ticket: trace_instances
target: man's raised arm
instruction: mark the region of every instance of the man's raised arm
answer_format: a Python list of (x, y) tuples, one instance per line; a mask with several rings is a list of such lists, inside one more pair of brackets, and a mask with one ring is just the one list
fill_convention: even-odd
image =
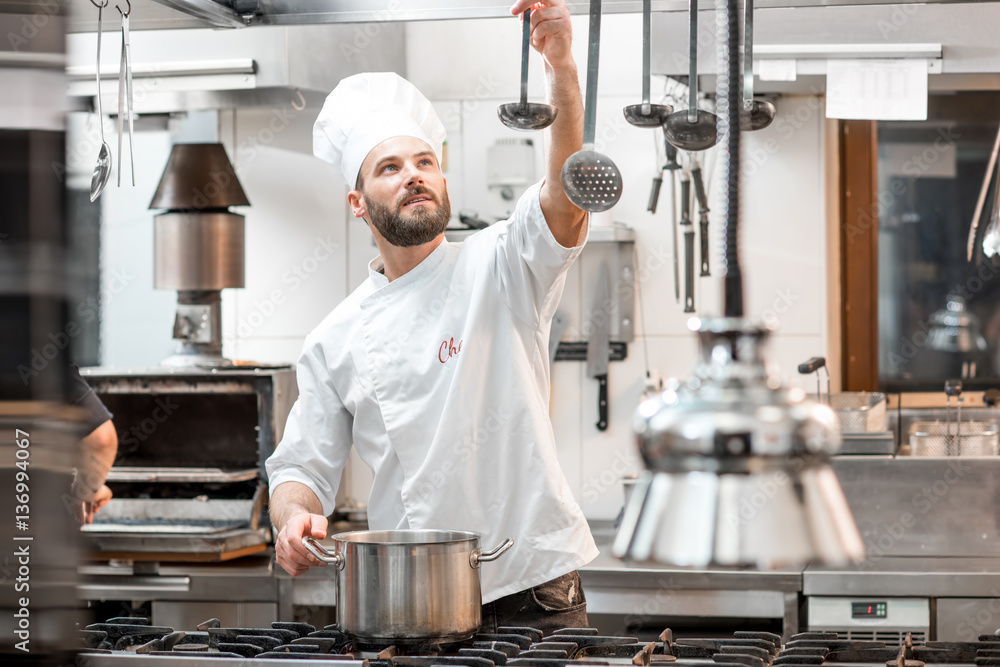
[(547, 85), (547, 102), (556, 107), (558, 113), (554, 122), (544, 132), (546, 171), (545, 181), (540, 191), (540, 205), (550, 230), (557, 241), (564, 247), (574, 247), (583, 242), (586, 226), (586, 213), (571, 203), (563, 191), (560, 174), (564, 161), (582, 148), (583, 109), (577, 67), (571, 52), (572, 35), (569, 12), (563, 0), (518, 0), (511, 8), (512, 14), (519, 15), (531, 6), (531, 39), (533, 47), (542, 55)]

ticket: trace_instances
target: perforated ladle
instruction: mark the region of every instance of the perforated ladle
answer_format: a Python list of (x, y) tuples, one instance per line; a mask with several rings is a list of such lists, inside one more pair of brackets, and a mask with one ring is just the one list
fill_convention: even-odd
[(526, 131), (540, 130), (552, 124), (557, 114), (557, 109), (551, 105), (527, 102), (527, 88), (529, 60), (530, 28), (530, 19), (531, 9), (527, 8), (522, 15), (523, 30), (520, 97), (520, 102), (499, 105), (497, 109), (498, 115), (502, 123), (511, 129)]
[(625, 106), (623, 112), (626, 119), (631, 125), (638, 127), (653, 128), (661, 126), (666, 119), (673, 111), (673, 107), (668, 105), (650, 103), (650, 44), (651, 22), (651, 0), (643, 0), (643, 38), (642, 103)]
[(566, 197), (576, 206), (588, 212), (601, 212), (612, 208), (620, 199), (622, 191), (622, 178), (619, 170), (612, 160), (594, 149), (595, 143), (597, 88), (599, 57), (601, 13), (602, 0), (591, 0), (590, 9), (587, 84), (585, 106), (583, 140), (583, 148), (567, 158), (561, 170), (561, 180)]
[(740, 117), (742, 130), (749, 131), (754, 131), (766, 128), (774, 119), (776, 111), (774, 105), (767, 101), (755, 100), (753, 96), (753, 15), (754, 9), (753, 0), (745, 0), (744, 37), (744, 90), (743, 109)]
[(717, 124), (718, 118), (715, 114), (697, 109), (697, 0), (689, 0), (689, 109), (672, 113), (665, 121), (663, 126), (666, 139), (682, 150), (699, 151), (709, 149), (718, 142)]

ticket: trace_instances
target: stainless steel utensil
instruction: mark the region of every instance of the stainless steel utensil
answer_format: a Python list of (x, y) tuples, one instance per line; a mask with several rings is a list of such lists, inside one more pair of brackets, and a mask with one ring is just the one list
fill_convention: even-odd
[(685, 252), (685, 289), (684, 312), (695, 312), (694, 295), (694, 254), (695, 234), (691, 226), (684, 232)]
[(663, 127), (667, 139), (680, 149), (692, 151), (706, 150), (718, 143), (717, 116), (709, 112), (697, 109), (697, 0), (689, 0), (689, 104), (688, 109), (672, 113), (665, 121)]
[(710, 276), (709, 256), (710, 252), (709, 243), (709, 220), (708, 216), (709, 210), (706, 192), (700, 166), (696, 165), (692, 170), (692, 179), (694, 183), (696, 196), (699, 206), (700, 250), (700, 276), (705, 277)]
[[(973, 251), (978, 230), (980, 219), (985, 202), (993, 172), (998, 159), (998, 152), (1000, 152), (1000, 128), (998, 130), (988, 163), (970, 227), (969, 235), (967, 243), (967, 261), (973, 261)], [(984, 238), (984, 252), (986, 243)]]
[(678, 247), (678, 226), (676, 188), (676, 173), (682, 168), (677, 159), (677, 149), (668, 141), (664, 140), (667, 162), (664, 168), (670, 172), (671, 198), (671, 225), (675, 297), (675, 301), (680, 304), (679, 252)]
[(598, 411), (599, 417), (595, 427), (600, 431), (606, 430), (608, 425), (608, 373), (610, 350), (610, 319), (609, 298), (610, 290), (607, 265), (602, 263), (596, 287), (593, 308), (591, 314), (591, 330), (588, 340), (586, 364), (588, 377), (598, 380), (599, 385), (598, 400)]
[(522, 15), (522, 24), (523, 28), (520, 99), (519, 103), (511, 103), (499, 105), (497, 109), (499, 118), (504, 125), (515, 130), (530, 131), (539, 130), (549, 126), (556, 119), (557, 109), (551, 105), (538, 103), (529, 103), (527, 100), (530, 34), (530, 21), (531, 9), (527, 8)]
[(107, 6), (110, 0), (104, 0), (103, 4), (99, 4), (93, 0), (90, 1), (98, 8), (97, 45), (97, 58), (96, 77), (97, 89), (96, 96), (98, 121), (100, 128), (101, 141), (102, 143), (92, 178), (90, 200), (94, 201), (101, 195), (107, 184), (112, 167), (110, 148), (104, 136), (104, 122), (101, 95), (100, 59), (101, 55), (102, 23), (103, 8)]
[(684, 312), (695, 312), (694, 301), (694, 233), (690, 216), (691, 200), (691, 178), (685, 170), (681, 175), (680, 202), (681, 213), (679, 225), (685, 227), (684, 238), (684, 262), (685, 270), (684, 305)]
[(984, 234), (982, 244), (983, 251), (987, 258), (992, 258), (1000, 253), (1000, 169), (997, 169), (996, 175), (992, 208)]
[(372, 643), (440, 643), (464, 640), (474, 635), (480, 626), (482, 604), (479, 563), (494, 561), (514, 545), (510, 538), (491, 551), (482, 552), (479, 533), (459, 531), (424, 530), (392, 530), (387, 531), (358, 531), (333, 535), (334, 549), (330, 551), (310, 536), (303, 538), (303, 544), (317, 559), (336, 567), (338, 622), (341, 630), (353, 638)]
[(134, 153), (134, 132), (132, 78), (131, 59), (129, 37), (129, 18), (131, 10), (130, 0), (127, 0), (127, 11), (123, 12), (117, 4), (116, 8), (122, 16), (122, 45), (119, 78), (118, 133), (118, 162), (119, 166), (117, 184), (120, 188), (121, 183), (123, 128), (124, 114), (126, 110), (126, 98), (127, 102), (128, 128), (129, 132), (129, 149), (131, 169), (132, 185), (135, 186)]
[(612, 160), (594, 149), (595, 135), (601, 16), (602, 0), (590, 0), (590, 13), (587, 83), (584, 122), (583, 148), (569, 157), (561, 169), (561, 179), (567, 198), (576, 206), (588, 212), (599, 212), (609, 210), (619, 201), (622, 191), (622, 178), (619, 170)]
[(631, 125), (638, 127), (653, 128), (661, 126), (665, 120), (673, 111), (673, 107), (668, 105), (650, 103), (650, 45), (651, 23), (651, 0), (643, 0), (643, 60), (642, 81), (643, 91), (642, 103), (627, 106), (622, 110), (626, 119)]
[(743, 112), (741, 116), (741, 129), (748, 131), (754, 131), (763, 129), (770, 125), (774, 119), (776, 111), (774, 105), (767, 101), (753, 99), (753, 15), (754, 9), (752, 0), (744, 0), (744, 89)]

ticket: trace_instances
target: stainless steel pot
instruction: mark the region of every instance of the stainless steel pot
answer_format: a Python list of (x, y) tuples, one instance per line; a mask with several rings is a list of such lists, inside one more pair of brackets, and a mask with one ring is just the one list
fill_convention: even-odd
[(474, 635), (481, 623), (482, 598), (478, 567), (480, 563), (495, 560), (514, 545), (509, 537), (499, 546), (485, 553), (480, 549), (478, 532), (418, 530), (348, 532), (334, 535), (334, 550), (328, 550), (311, 537), (303, 538), (303, 545), (318, 559), (337, 568), (337, 605), (339, 624), (342, 632), (360, 640), (375, 643), (390, 640), (395, 643), (446, 642), (464, 640)]

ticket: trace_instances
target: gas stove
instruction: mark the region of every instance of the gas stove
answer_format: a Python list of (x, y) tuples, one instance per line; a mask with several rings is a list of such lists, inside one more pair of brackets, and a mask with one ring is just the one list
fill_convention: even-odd
[(176, 631), (172, 628), (152, 626), (145, 618), (122, 617), (91, 625), (80, 632), (85, 647), (77, 658), (78, 667), (218, 667), (236, 659), (242, 667), (288, 667), (290, 659), (297, 665), (318, 665), (338, 661), (338, 667), (556, 667), (627, 664), (639, 667), (656, 667), (671, 663), (672, 667), (931, 667), (939, 665), (978, 667), (1000, 667), (1000, 636), (980, 636), (978, 642), (940, 642), (914, 643), (908, 635), (901, 646), (889, 646), (886, 642), (845, 640), (836, 633), (808, 632), (794, 635), (784, 647), (778, 634), (744, 631), (720, 638), (687, 638), (675, 640), (670, 629), (663, 630), (656, 642), (640, 642), (636, 637), (602, 636), (593, 628), (567, 628), (546, 636), (534, 628), (502, 627), (494, 634), (479, 634), (466, 641), (447, 644), (362, 644), (347, 637), (334, 625), (318, 630), (310, 624), (275, 622), (268, 628), (222, 628), (216, 618), (199, 625), (195, 631)]

